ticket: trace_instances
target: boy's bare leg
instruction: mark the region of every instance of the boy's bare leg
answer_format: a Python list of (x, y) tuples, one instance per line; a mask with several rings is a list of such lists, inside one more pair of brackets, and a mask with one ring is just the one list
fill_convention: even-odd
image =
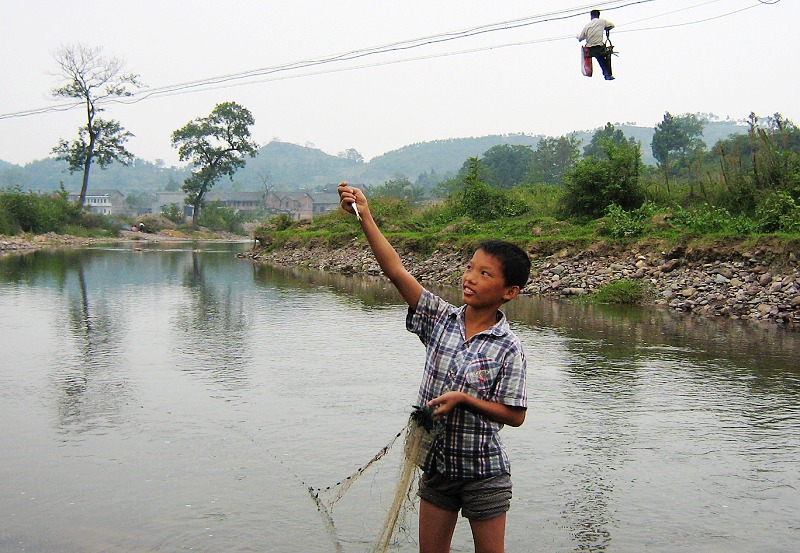
[(458, 516), (458, 512), (445, 510), (423, 499), (420, 499), (419, 528), (419, 553), (449, 553), (452, 539)]
[(493, 518), (484, 520), (470, 520), (470, 521), (476, 553), (504, 553), (504, 541), (506, 517), (506, 513)]

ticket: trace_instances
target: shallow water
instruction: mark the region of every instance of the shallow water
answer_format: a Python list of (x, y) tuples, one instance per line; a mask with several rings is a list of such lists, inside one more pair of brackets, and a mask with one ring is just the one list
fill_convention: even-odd
[[(35, 253), (0, 258), (0, 551), (70, 552), (147, 551), (266, 551), (293, 552), (366, 551), (377, 534), (397, 476), (398, 446), (365, 473), (333, 509), (333, 528), (318, 511), (305, 488), (331, 486), (365, 464), (402, 429), (415, 397), (424, 353), (418, 339), (404, 330), (405, 309), (385, 281), (261, 267), (233, 255), (248, 245), (199, 244), (168, 246), (160, 244)], [(507, 551), (606, 551), (779, 552), (795, 550), (800, 537), (800, 474), (796, 460), (800, 457), (800, 333), (714, 320), (698, 320), (663, 311), (601, 308), (520, 297), (506, 310), (529, 358), (529, 412), (524, 426), (503, 430), (513, 463), (514, 497), (507, 527)], [(463, 520), (457, 528), (453, 551), (471, 551), (468, 525)], [(415, 552), (413, 512), (397, 551)]]

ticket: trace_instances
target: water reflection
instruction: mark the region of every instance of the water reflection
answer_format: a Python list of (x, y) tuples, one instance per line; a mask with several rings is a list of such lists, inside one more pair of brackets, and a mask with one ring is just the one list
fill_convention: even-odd
[(102, 291), (91, 291), (87, 283), (86, 270), (84, 263), (69, 263), (64, 265), (65, 272), (60, 274), (60, 285), (64, 288), (68, 305), (66, 326), (73, 345), (72, 351), (65, 352), (63, 365), (53, 367), (58, 372), (52, 376), (59, 396), (59, 424), (65, 432), (85, 432), (101, 427), (113, 427), (115, 417), (126, 400), (128, 386), (124, 375), (119, 373), (120, 333), (117, 325), (125, 324), (121, 313), (111, 311)]
[[(39, 538), (64, 550), (196, 549), (217, 553), (234, 550), (327, 551), (334, 550), (299, 479), (325, 483), (348, 472), (351, 463), (369, 458), (404, 421), (418, 381), (422, 352), (416, 338), (402, 330), (403, 302), (387, 280), (258, 265), (234, 257), (234, 249), (180, 245), (128, 245), (0, 258), (0, 343), (7, 359), (0, 367), (0, 430), (9, 443), (0, 466), (0, 517), (13, 522), (9, 540)], [(798, 333), (719, 319), (705, 320), (661, 310), (623, 309), (525, 297), (508, 304), (505, 310), (528, 351), (530, 411), (525, 425), (506, 432), (515, 470), (515, 495), (508, 533), (510, 551), (528, 551), (533, 543), (548, 551), (791, 551), (797, 535), (800, 386)], [(343, 549), (358, 552), (372, 529), (344, 507), (337, 515), (354, 536)], [(378, 511), (385, 473), (368, 481), (355, 502), (362, 511)], [(335, 330), (347, 326), (355, 350), (345, 351)], [(458, 302), (457, 289), (434, 289), (441, 295)], [(47, 499), (37, 503), (21, 497), (31, 489)], [(454, 550), (471, 550), (471, 543), (457, 536)], [(97, 521), (93, 533), (80, 532), (86, 520)], [(397, 551), (414, 551), (414, 545), (400, 544)]]
[[(249, 351), (248, 318), (244, 295), (236, 292), (233, 283), (228, 279), (221, 279), (221, 287), (218, 271), (214, 273), (216, 286), (209, 283), (206, 273), (220, 267), (218, 258), (204, 256), (201, 261), (201, 252), (191, 252), (191, 262), (183, 271), (182, 283), (187, 292), (184, 302), (177, 307), (174, 316), (174, 326), (179, 332), (175, 354), (181, 358), (176, 360), (178, 366), (188, 367), (187, 371), (204, 374), (222, 389), (233, 390), (246, 386), (248, 378), (246, 368), (253, 358)], [(229, 263), (222, 261), (223, 270)]]
[[(800, 358), (800, 340), (797, 331), (770, 325), (719, 318), (701, 318), (665, 309), (586, 304), (538, 297), (521, 296), (502, 308), (509, 318), (530, 327), (552, 329), (566, 338), (598, 343), (598, 359), (627, 359), (632, 356), (649, 355), (654, 347), (685, 354), (702, 361), (735, 358), (742, 365), (764, 371), (764, 384), (796, 385), (800, 367), (794, 360)], [(403, 301), (386, 278), (357, 275), (344, 275), (293, 267), (253, 265), (257, 282), (280, 286), (325, 287), (347, 299), (355, 297), (366, 306), (402, 305)], [(436, 293), (454, 303), (460, 302), (459, 291), (453, 287), (447, 288), (425, 284)], [(789, 372), (785, 381), (778, 371)]]

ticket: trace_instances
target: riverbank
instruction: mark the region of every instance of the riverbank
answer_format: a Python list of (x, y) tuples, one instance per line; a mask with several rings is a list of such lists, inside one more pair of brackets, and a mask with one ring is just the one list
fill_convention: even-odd
[[(636, 280), (643, 283), (647, 292), (644, 304), (710, 317), (724, 317), (792, 326), (800, 325), (800, 243), (761, 239), (753, 241), (708, 241), (668, 247), (658, 242), (644, 242), (623, 246), (602, 242), (581, 250), (566, 247), (556, 252), (542, 252), (533, 247), (528, 250), (532, 260), (531, 279), (522, 293), (564, 299), (589, 295), (607, 283), (622, 279)], [(347, 274), (381, 275), (381, 271), (370, 251), (362, 242), (356, 240), (345, 248), (297, 247), (267, 251), (256, 249), (244, 255), (257, 262), (286, 266), (299, 266), (311, 269)], [(460, 252), (438, 250), (429, 256), (412, 251), (399, 251), (408, 269), (419, 281), (458, 286), (466, 257)]]

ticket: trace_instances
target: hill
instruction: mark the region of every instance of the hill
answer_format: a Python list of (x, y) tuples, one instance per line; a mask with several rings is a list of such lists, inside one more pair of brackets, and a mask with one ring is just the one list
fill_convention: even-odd
[[(366, 162), (355, 159), (330, 155), (318, 149), (274, 141), (261, 148), (256, 157), (247, 160), (247, 165), (234, 176), (233, 182), (225, 180), (217, 184), (216, 190), (254, 191), (269, 188), (280, 190), (318, 189), (344, 180), (371, 185), (378, 185), (395, 178), (407, 178), (413, 182), (426, 173), (429, 181), (443, 179), (455, 174), (469, 157), (480, 156), (492, 147), (499, 144), (526, 145), (535, 149), (542, 135), (508, 134), (458, 138), (416, 143), (378, 156)], [(116, 189), (125, 194), (163, 190), (177, 190), (187, 175), (186, 168), (168, 167), (137, 159), (132, 166), (113, 164), (105, 170), (93, 167), (90, 184), (94, 189)], [(80, 190), (81, 174), (67, 172), (65, 163), (51, 157), (20, 166), (0, 161), (0, 189), (17, 186), (24, 190), (55, 191), (61, 182), (68, 191)], [(708, 147), (731, 135), (745, 132), (746, 128), (732, 121), (712, 121), (705, 126), (703, 138)], [(654, 129), (625, 123), (615, 126), (642, 144), (642, 157), (645, 164), (655, 165), (650, 146)], [(596, 129), (569, 133), (581, 141), (582, 147), (589, 143)]]

